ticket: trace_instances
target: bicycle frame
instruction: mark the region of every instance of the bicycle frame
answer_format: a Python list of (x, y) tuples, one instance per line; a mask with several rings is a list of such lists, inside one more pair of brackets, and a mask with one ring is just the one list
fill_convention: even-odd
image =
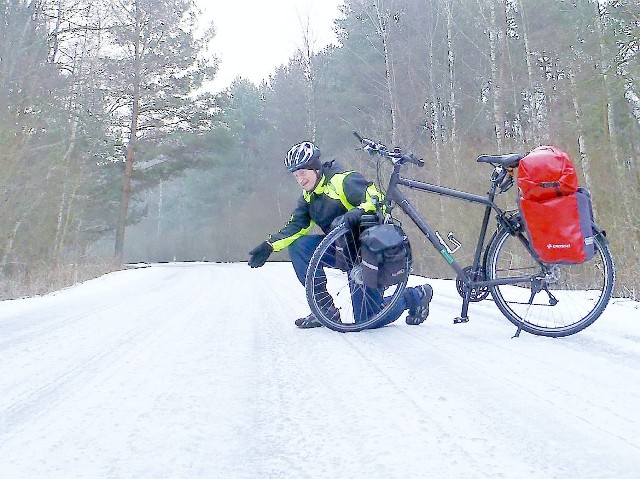
[[(463, 281), (465, 294), (464, 295), (461, 316), (456, 322), (468, 322), (468, 308), (472, 289), (480, 287), (492, 287), (498, 285), (515, 284), (530, 280), (532, 276), (524, 276), (508, 278), (497, 280), (473, 280), (447, 250), (445, 246), (437, 236), (435, 231), (420, 214), (398, 187), (403, 186), (408, 188), (466, 201), (471, 203), (485, 205), (485, 210), (483, 220), (473, 260), (472, 271), (478, 271), (484, 247), (490, 217), (492, 211), (496, 212), (499, 223), (506, 225), (505, 213), (494, 201), (498, 187), (497, 172), (499, 167), (495, 167), (491, 187), (486, 197), (429, 183), (400, 176), (401, 163), (394, 163), (394, 168), (386, 191), (387, 199), (397, 204), (410, 218)], [(529, 245), (525, 243), (526, 248), (531, 252)]]

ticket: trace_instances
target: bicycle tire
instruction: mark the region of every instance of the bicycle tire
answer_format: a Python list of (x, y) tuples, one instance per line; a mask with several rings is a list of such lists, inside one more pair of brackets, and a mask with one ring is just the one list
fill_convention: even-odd
[[(403, 295), (408, 278), (383, 290), (379, 289), (374, 291), (364, 285), (362, 281), (361, 260), (359, 241), (359, 229), (353, 231), (342, 224), (332, 230), (320, 243), (311, 258), (305, 280), (306, 297), (311, 311), (318, 321), (330, 329), (340, 332), (354, 332), (363, 330), (374, 326), (383, 319), (387, 312), (393, 308)], [(340, 314), (338, 318), (330, 314), (334, 306)], [(407, 270), (409, 270), (411, 259), (407, 258)], [(335, 264), (341, 261), (345, 262), (341, 268)], [(381, 305), (377, 298), (384, 298)], [(354, 298), (362, 297), (358, 303)]]
[[(578, 264), (551, 264), (543, 263), (534, 258), (528, 248), (528, 241), (522, 229), (515, 234), (503, 227), (495, 236), (489, 247), (487, 259), (487, 271), (488, 279), (495, 280), (514, 276), (529, 275), (533, 280), (513, 285), (500, 285), (491, 287), (491, 293), (497, 307), (517, 327), (534, 335), (556, 337), (563, 337), (577, 333), (595, 322), (605, 309), (612, 295), (615, 279), (615, 266), (605, 238), (594, 230), (595, 255), (589, 261)], [(533, 293), (534, 289), (539, 289), (538, 293)]]

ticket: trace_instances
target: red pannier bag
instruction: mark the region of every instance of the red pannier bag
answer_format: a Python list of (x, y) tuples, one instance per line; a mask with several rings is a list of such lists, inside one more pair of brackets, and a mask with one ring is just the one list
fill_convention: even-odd
[(521, 198), (519, 204), (531, 243), (540, 260), (549, 263), (566, 263), (573, 264), (585, 262), (593, 257), (595, 250), (592, 224), (593, 216), (590, 195), (587, 189), (581, 188), (576, 192), (568, 196), (561, 196), (541, 201)]
[(544, 200), (560, 196), (570, 195), (578, 190), (578, 177), (572, 161), (567, 153), (554, 146), (541, 146), (534, 149), (520, 161), (518, 168), (517, 183), (523, 198), (531, 200)]
[(590, 194), (588, 190), (579, 187), (577, 174), (569, 155), (555, 146), (542, 146), (535, 149), (519, 162), (517, 183), (521, 194), (519, 205), (531, 243), (540, 260), (549, 263), (566, 263), (570, 264), (581, 263), (592, 258), (595, 252), (592, 223), (593, 217)]

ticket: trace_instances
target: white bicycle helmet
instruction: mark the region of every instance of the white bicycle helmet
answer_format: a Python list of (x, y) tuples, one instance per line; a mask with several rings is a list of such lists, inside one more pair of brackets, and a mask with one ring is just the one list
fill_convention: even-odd
[(293, 172), (300, 169), (312, 169), (319, 170), (321, 166), (320, 159), (319, 161), (321, 155), (320, 150), (314, 143), (307, 141), (295, 145), (288, 151), (284, 160), (284, 165), (289, 172)]

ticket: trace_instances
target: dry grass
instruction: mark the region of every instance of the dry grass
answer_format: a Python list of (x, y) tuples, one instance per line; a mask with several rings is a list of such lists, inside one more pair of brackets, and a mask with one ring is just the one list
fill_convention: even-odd
[(85, 281), (98, 277), (106, 273), (122, 269), (122, 265), (112, 260), (104, 260), (100, 258), (93, 258), (78, 264), (55, 264), (49, 265), (42, 263), (28, 266), (18, 265), (8, 272), (0, 273), (0, 300), (14, 299), (42, 295)]

